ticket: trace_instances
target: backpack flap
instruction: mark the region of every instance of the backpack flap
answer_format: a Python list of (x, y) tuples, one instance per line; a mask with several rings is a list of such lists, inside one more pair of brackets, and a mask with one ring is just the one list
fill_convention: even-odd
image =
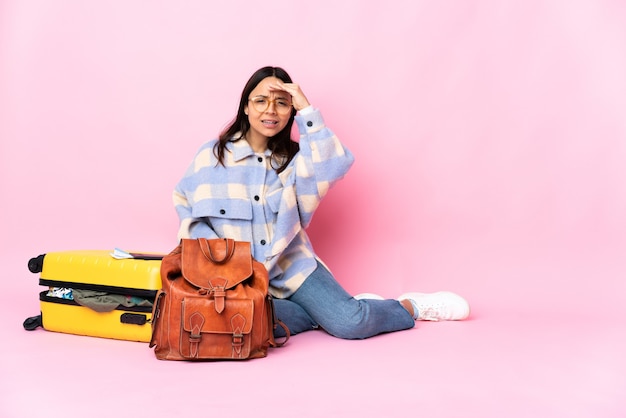
[(181, 315), (182, 329), (180, 352), (182, 356), (189, 359), (200, 358), (245, 358), (249, 356), (251, 339), (250, 335), (252, 328), (254, 316), (254, 302), (249, 299), (227, 299), (223, 310), (219, 313), (215, 306), (215, 300), (205, 297), (186, 297), (182, 302), (182, 310)]

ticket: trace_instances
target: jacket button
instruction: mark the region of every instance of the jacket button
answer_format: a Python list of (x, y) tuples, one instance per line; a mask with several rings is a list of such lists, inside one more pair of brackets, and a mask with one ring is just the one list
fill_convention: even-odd
[(261, 198), (257, 195), (255, 195), (254, 198), (255, 201), (259, 201), (260, 199)]
[(266, 240), (262, 240), (260, 241), (261, 245), (265, 245), (266, 244)]
[(313, 126), (313, 122), (311, 121), (307, 121), (307, 123), (306, 123), (308, 127), (312, 127)]
[(262, 157), (258, 157), (258, 162), (263, 162), (263, 158)]
[(226, 212), (224, 209), (221, 209), (220, 212), (220, 214), (224, 215)]

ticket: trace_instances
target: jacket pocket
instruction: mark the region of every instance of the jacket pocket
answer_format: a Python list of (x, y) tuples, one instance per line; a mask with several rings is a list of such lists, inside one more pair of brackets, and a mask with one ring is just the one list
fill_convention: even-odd
[(277, 214), (280, 208), (280, 206), (282, 198), (282, 194), (284, 189), (280, 188), (280, 189), (275, 190), (266, 195), (266, 200), (267, 204), (272, 212), (275, 214)]

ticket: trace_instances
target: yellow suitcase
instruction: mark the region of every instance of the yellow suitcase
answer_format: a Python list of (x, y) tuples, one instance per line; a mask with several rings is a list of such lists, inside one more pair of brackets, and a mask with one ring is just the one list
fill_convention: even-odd
[[(40, 303), (41, 315), (27, 319), (24, 323), (24, 329), (32, 330), (42, 326), (45, 330), (80, 335), (143, 342), (149, 342), (151, 337), (152, 304), (157, 292), (161, 287), (160, 269), (162, 254), (125, 253), (129, 258), (116, 259), (111, 251), (101, 250), (83, 250), (47, 253), (31, 259), (28, 265), (31, 272), (40, 273), (39, 284), (49, 288), (40, 293)], [(82, 299), (77, 298), (79, 294), (89, 296)], [(117, 307), (113, 308), (117, 301), (123, 301)]]

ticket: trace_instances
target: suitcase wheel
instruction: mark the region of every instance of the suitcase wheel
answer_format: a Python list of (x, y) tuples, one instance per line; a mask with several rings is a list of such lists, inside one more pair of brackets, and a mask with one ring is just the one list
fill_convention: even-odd
[(25, 320), (23, 324), (24, 329), (30, 331), (32, 331), (41, 326), (43, 326), (42, 319), (42, 315), (37, 315), (39, 316), (30, 317)]
[(43, 263), (45, 254), (43, 254), (36, 257), (30, 259), (28, 263), (28, 269), (33, 273), (39, 273), (42, 271), (43, 267)]

